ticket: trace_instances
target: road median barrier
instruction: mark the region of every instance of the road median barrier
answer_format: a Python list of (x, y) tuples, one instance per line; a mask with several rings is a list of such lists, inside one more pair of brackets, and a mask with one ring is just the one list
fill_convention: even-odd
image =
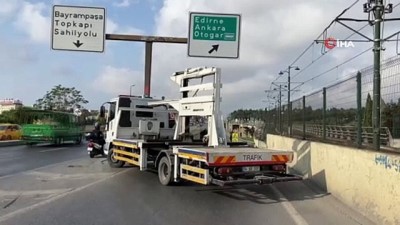
[(303, 140), (268, 134), (267, 137), (266, 147), (273, 149), (282, 149), (294, 151), (295, 157), (290, 167), (310, 180), (324, 190), (339, 199), (346, 204), (360, 212), (365, 216), (378, 224), (386, 224), (391, 225), (400, 224), (400, 161), (400, 155), (397, 154), (366, 150), (336, 145)]

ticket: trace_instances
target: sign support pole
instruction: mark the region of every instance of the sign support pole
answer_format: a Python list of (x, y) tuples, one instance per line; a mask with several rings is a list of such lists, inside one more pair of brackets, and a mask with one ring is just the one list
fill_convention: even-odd
[(144, 96), (146, 97), (150, 97), (151, 78), (151, 74), (152, 58), (152, 49), (153, 43), (148, 41), (145, 44), (145, 69), (144, 88)]
[(188, 43), (187, 42), (187, 38), (172, 37), (154, 36), (132, 35), (109, 34), (106, 34), (106, 40), (125, 41), (145, 42), (145, 63), (144, 70), (145, 68), (144, 91), (144, 97), (150, 97), (151, 85), (151, 76), (153, 43), (157, 42), (160, 43), (184, 44)]

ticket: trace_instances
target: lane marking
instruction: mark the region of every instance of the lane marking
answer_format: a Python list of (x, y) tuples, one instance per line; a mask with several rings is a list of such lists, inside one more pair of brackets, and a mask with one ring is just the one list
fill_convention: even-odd
[(29, 190), (25, 191), (21, 190), (20, 191), (4, 190), (0, 190), (0, 197), (12, 196), (16, 195), (21, 196), (42, 195), (50, 195), (59, 194), (74, 190), (71, 188), (66, 188), (62, 189), (56, 189), (38, 190)]
[(80, 191), (88, 188), (92, 186), (107, 180), (123, 173), (130, 171), (135, 168), (128, 168), (125, 170), (123, 170), (115, 173), (108, 177), (106, 177), (96, 181), (83, 186), (72, 190), (49, 199), (43, 201), (24, 208), (19, 209), (9, 213), (2, 216), (0, 216), (0, 223), (1, 223), (10, 219), (20, 214), (26, 213), (31, 211), (37, 208), (48, 204), (62, 198)]
[(57, 148), (45, 150), (38, 151), (42, 153), (46, 152), (57, 151), (65, 149), (68, 149), (65, 147), (60, 147), (62, 148)]
[[(32, 172), (27, 172), (26, 175), (31, 176), (36, 176), (36, 179), (41, 179), (49, 181), (51, 180), (62, 179), (70, 179), (68, 180), (77, 179), (92, 179), (111, 175), (114, 173), (112, 172), (108, 172), (88, 173), (78, 173), (68, 174), (54, 173), (46, 172), (34, 171), (30, 171)], [(0, 192), (1, 194), (1, 189)]]
[(300, 214), (293, 206), (289, 201), (276, 187), (271, 185), (271, 188), (275, 195), (279, 198), (280, 202), (285, 209), (293, 220), (297, 225), (308, 225), (308, 223), (306, 221)]

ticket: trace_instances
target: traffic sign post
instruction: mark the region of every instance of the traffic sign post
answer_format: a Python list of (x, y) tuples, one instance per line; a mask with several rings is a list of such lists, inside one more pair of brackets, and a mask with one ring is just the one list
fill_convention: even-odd
[(223, 58), (239, 58), (240, 36), (240, 32), (241, 16), (237, 14), (219, 14), (211, 13), (191, 12), (189, 18), (189, 24), (188, 51), (188, 56), (193, 57)]
[(69, 6), (53, 5), (52, 28), (52, 37), (51, 42), (53, 50), (82, 51), (91, 52), (104, 52), (105, 38), (105, 25), (106, 17), (105, 8), (73, 6)]

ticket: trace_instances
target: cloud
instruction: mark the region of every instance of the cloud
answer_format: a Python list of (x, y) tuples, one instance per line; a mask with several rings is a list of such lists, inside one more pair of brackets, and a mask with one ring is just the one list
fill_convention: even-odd
[[(129, 94), (131, 84), (132, 85), (138, 86), (143, 83), (143, 73), (127, 68), (118, 68), (111, 66), (106, 66), (93, 82), (92, 89), (103, 92), (107, 94), (111, 94), (114, 96), (122, 94)], [(135, 93), (137, 93), (137, 89), (135, 86)]]
[(11, 68), (11, 69), (20, 67), (22, 65), (31, 65), (39, 60), (37, 57), (37, 51), (33, 49), (31, 45), (23, 41), (11, 41), (3, 37), (0, 37), (0, 68)]
[(20, 12), (18, 12), (19, 16), (15, 22), (16, 27), (21, 31), (26, 33), (33, 42), (42, 43), (49, 43), (50, 39), (50, 18), (43, 15), (44, 12), (47, 8), (44, 3), (35, 3), (23, 2)]
[(3, 2), (1, 3), (0, 12), (0, 23), (1, 21), (1, 20), (10, 18), (13, 14), (14, 15), (18, 8), (20, 4), (20, 1), (18, 0), (12, 0), (14, 1), (9, 1)]
[(119, 7), (129, 7), (131, 5), (131, 1), (129, 0), (122, 0), (121, 2), (117, 3), (113, 3), (114, 6)]
[(111, 19), (107, 19), (106, 22), (106, 31), (107, 33), (116, 34), (142, 34), (145, 32), (142, 30), (129, 26), (122, 26), (118, 24)]

